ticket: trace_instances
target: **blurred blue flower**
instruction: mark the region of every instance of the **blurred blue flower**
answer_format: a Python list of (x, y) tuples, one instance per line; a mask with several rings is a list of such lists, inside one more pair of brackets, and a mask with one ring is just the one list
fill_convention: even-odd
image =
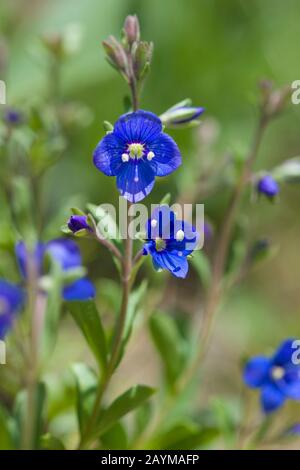
[(257, 183), (257, 191), (262, 194), (265, 194), (267, 197), (272, 198), (276, 196), (279, 192), (279, 186), (277, 182), (275, 181), (271, 175), (266, 175), (262, 177), (261, 177)]
[(24, 300), (24, 294), (21, 288), (4, 280), (0, 279), (0, 339), (2, 340), (10, 329), (12, 328), (15, 317), (22, 305)]
[[(37, 276), (41, 276), (43, 272), (43, 264), (45, 255), (48, 254), (60, 265), (63, 271), (67, 271), (82, 266), (82, 261), (79, 249), (75, 242), (71, 240), (60, 238), (62, 239), (55, 239), (45, 244), (38, 242), (31, 253), (27, 248), (23, 241), (18, 242), (16, 246), (16, 254), (21, 273), (24, 278), (28, 278), (28, 266), (33, 266)], [(64, 287), (63, 296), (65, 300), (86, 300), (95, 296), (95, 289), (92, 283), (86, 278), (82, 278), (71, 283)]]
[(22, 114), (16, 109), (10, 108), (6, 110), (4, 114), (4, 120), (7, 124), (12, 126), (21, 124), (23, 120)]
[(193, 226), (187, 222), (176, 219), (175, 213), (167, 206), (162, 205), (156, 208), (152, 214), (146, 225), (146, 243), (144, 244), (143, 255), (151, 254), (153, 265), (156, 270), (166, 269), (171, 272), (174, 276), (181, 278), (185, 278), (188, 271), (188, 265), (187, 256), (192, 253), (196, 247), (199, 240), (199, 235)]
[(67, 224), (69, 229), (74, 233), (75, 233), (81, 230), (86, 230), (90, 232), (92, 232), (92, 228), (90, 226), (87, 221), (87, 216), (85, 215), (72, 215), (69, 219)]
[(290, 338), (283, 342), (272, 357), (268, 358), (263, 356), (258, 356), (251, 359), (246, 363), (243, 374), (244, 381), (250, 388), (261, 388), (261, 404), (265, 414), (276, 410), (282, 406), (286, 399), (291, 399), (300, 400), (300, 365), (292, 363), (292, 357), (296, 350), (293, 346), (295, 339)]
[(181, 155), (177, 145), (173, 139), (162, 131), (162, 124), (159, 118), (154, 114), (147, 111), (140, 110), (135, 112), (129, 113), (121, 116), (114, 126), (114, 130), (106, 135), (99, 143), (94, 153), (93, 161), (96, 167), (105, 174), (109, 176), (116, 176), (118, 189), (122, 196), (131, 202), (137, 202), (143, 199), (150, 193), (153, 188), (155, 180), (155, 176), (165, 176), (176, 170), (181, 165)]

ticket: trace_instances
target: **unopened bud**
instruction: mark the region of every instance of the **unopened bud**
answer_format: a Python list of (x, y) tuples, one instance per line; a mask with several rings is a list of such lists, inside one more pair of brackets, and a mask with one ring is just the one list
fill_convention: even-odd
[(133, 55), (134, 69), (135, 76), (137, 80), (142, 80), (145, 76), (149, 70), (151, 62), (153, 51), (153, 43), (146, 42), (142, 41), (137, 43), (134, 48), (132, 52)]
[(138, 42), (140, 39), (140, 28), (138, 19), (136, 15), (130, 15), (126, 17), (124, 25), (124, 30), (123, 28), (125, 38), (128, 44), (131, 45), (135, 42)]
[(127, 58), (126, 53), (122, 45), (117, 41), (115, 37), (109, 35), (109, 38), (102, 42), (104, 48), (107, 55), (108, 60), (112, 66), (123, 73), (127, 73), (128, 67), (128, 62)]

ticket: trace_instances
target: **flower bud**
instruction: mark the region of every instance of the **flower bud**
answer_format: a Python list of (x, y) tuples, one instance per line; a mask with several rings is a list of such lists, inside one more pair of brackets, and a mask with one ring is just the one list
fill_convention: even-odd
[(131, 46), (134, 42), (138, 42), (140, 39), (140, 28), (138, 19), (136, 15), (129, 15), (125, 20), (123, 32), (126, 40), (129, 45)]
[(145, 76), (149, 70), (151, 62), (153, 51), (153, 43), (146, 42), (142, 41), (135, 44), (132, 52), (134, 69), (135, 76), (137, 80), (142, 80)]
[(184, 106), (176, 106), (171, 108), (161, 115), (160, 118), (162, 122), (166, 127), (172, 128), (177, 128), (200, 124), (198, 119), (200, 115), (201, 116), (206, 109), (202, 107)]
[(22, 115), (17, 109), (10, 108), (6, 110), (4, 114), (4, 120), (8, 126), (17, 126), (21, 124), (23, 120), (23, 116)]
[(278, 181), (275, 181), (271, 175), (265, 175), (259, 179), (256, 185), (256, 190), (257, 188), (258, 193), (263, 194), (272, 199), (279, 193), (279, 186), (277, 182)]
[(263, 113), (266, 118), (272, 118), (276, 116), (281, 113), (284, 109), (287, 103), (292, 91), (290, 86), (284, 86), (279, 89), (273, 89), (272, 82), (267, 80), (263, 80), (260, 84), (261, 93), (262, 97), (262, 109)]
[(87, 216), (83, 215), (72, 215), (69, 220), (67, 225), (70, 230), (75, 234), (80, 231), (84, 230), (90, 232), (92, 232), (92, 228), (90, 226), (87, 221)]
[(109, 38), (102, 42), (104, 48), (107, 55), (107, 58), (110, 64), (118, 70), (126, 74), (128, 70), (128, 62), (127, 58), (126, 53), (122, 45), (118, 42), (114, 36), (109, 36)]

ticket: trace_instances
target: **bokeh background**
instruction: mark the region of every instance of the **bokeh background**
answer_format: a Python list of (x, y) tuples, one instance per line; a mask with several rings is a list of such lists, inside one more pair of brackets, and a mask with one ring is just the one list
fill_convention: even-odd
[[(8, 69), (5, 75), (8, 105), (17, 106), (42, 96), (49, 84), (49, 75), (37, 53), (39, 36), (46, 33), (60, 32), (70, 25), (78, 25), (82, 32), (82, 42), (79, 50), (63, 67), (60, 87), (62, 99), (80, 101), (87, 109), (85, 125), (71, 136), (71, 143), (60, 162), (48, 173), (43, 185), (43, 204), (48, 219), (53, 221), (48, 234), (57, 235), (67, 213), (59, 211), (62, 207), (116, 201), (117, 197), (114, 180), (99, 173), (92, 165), (92, 152), (103, 133), (102, 123), (104, 119), (114, 122), (123, 111), (123, 99), (127, 92), (126, 85), (105, 60), (100, 42), (110, 34), (118, 35), (126, 14), (138, 13), (143, 37), (154, 42), (154, 55), (152, 68), (143, 93), (142, 107), (158, 114), (185, 97), (191, 97), (194, 103), (207, 109), (202, 121), (212, 123), (216, 137), (213, 152), (216, 165), (228, 154), (245, 154), (250, 144), (257, 116), (258, 82), (264, 78), (271, 79), (277, 87), (300, 79), (299, 58), (300, 31), (299, 27), (300, 3), (296, 0), (277, 1), (209, 0), (2, 0), (0, 8), (0, 33), (7, 50)], [(299, 284), (300, 266), (299, 235), (300, 227), (299, 214), (300, 194), (299, 187), (282, 187), (279, 200), (274, 204), (263, 200), (246, 204), (243, 217), (250, 217), (246, 232), (248, 239), (268, 237), (278, 248), (277, 255), (254, 271), (224, 304), (218, 318), (206, 365), (201, 396), (204, 401), (215, 395), (225, 395), (234, 401), (241, 391), (240, 358), (253, 353), (268, 353), (283, 339), (289, 336), (300, 336), (300, 295)], [(256, 165), (256, 169), (269, 169), (285, 159), (300, 155), (300, 107), (291, 104), (281, 118), (275, 121), (267, 132)], [(158, 360), (145, 331), (141, 330), (132, 342), (121, 375), (122, 388), (138, 381), (152, 384), (158, 377)], [(66, 368), (71, 360), (85, 358), (83, 342), (67, 317), (63, 323), (58, 347), (49, 369), (49, 380), (58, 381), (60, 371)], [(99, 291), (105, 300), (107, 289), (118, 289), (110, 282), (117, 277), (113, 265), (105, 251), (81, 241), (85, 261), (93, 278), (98, 279)], [(201, 140), (193, 129), (172, 132), (182, 150), (185, 168), (192, 168), (196, 158), (201, 158)], [(192, 172), (182, 169), (168, 178), (160, 180), (148, 201), (157, 203), (168, 190), (176, 198), (180, 190), (184, 191)], [(229, 194), (226, 184), (212, 196), (197, 202), (204, 202), (206, 213), (216, 232)], [(186, 315), (192, 315), (196, 305), (177, 301), (176, 297), (164, 307), (179, 309)], [(197, 303), (202, 291), (191, 274), (190, 280), (180, 285), (180, 293), (189, 292), (191, 282)], [(158, 290), (160, 281), (153, 279), (154, 285)], [(300, 414), (299, 405), (291, 412)], [(154, 276), (149, 264), (148, 276)], [(108, 300), (104, 310), (109, 315)], [(175, 283), (174, 297), (179, 286)]]

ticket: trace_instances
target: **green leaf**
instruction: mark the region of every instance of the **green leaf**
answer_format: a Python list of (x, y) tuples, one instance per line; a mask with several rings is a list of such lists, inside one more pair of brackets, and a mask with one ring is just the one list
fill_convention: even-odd
[(295, 157), (285, 161), (281, 164), (273, 169), (271, 173), (272, 177), (278, 181), (279, 183), (283, 182), (292, 183), (300, 183), (300, 157)]
[(191, 258), (191, 263), (194, 267), (204, 287), (207, 288), (209, 285), (211, 281), (211, 276), (212, 276), (210, 263), (208, 258), (205, 253), (201, 250), (196, 250), (193, 254)]
[(50, 272), (49, 276), (51, 281), (49, 285), (46, 308), (44, 325), (41, 342), (41, 355), (43, 360), (46, 361), (53, 350), (56, 342), (58, 331), (58, 326), (61, 308), (62, 300), (63, 278), (63, 273), (59, 264), (53, 260), (50, 260)]
[(123, 417), (140, 406), (150, 398), (154, 393), (156, 389), (146, 386), (142, 385), (138, 385), (133, 387), (128, 390), (114, 401), (101, 415), (98, 425), (97, 434), (101, 435), (113, 426), (118, 421)]
[(101, 439), (102, 445), (105, 449), (114, 450), (120, 450), (118, 449), (126, 450), (128, 446), (128, 442), (126, 430), (124, 426), (123, 426), (121, 422), (118, 422), (112, 426), (107, 432), (102, 435)]
[(72, 207), (71, 210), (72, 214), (75, 215), (85, 216), (86, 214), (80, 209), (76, 207)]
[(10, 417), (4, 408), (0, 407), (0, 450), (13, 450), (15, 447), (11, 430), (11, 426), (14, 419)]
[(97, 386), (97, 377), (94, 371), (89, 367), (82, 363), (77, 363), (72, 365), (71, 369), (75, 377), (76, 382), (77, 400), (77, 416), (80, 433), (84, 430), (85, 424), (87, 420), (90, 416), (93, 408)]
[(61, 440), (55, 437), (49, 433), (48, 433), (41, 436), (40, 445), (41, 448), (47, 450), (65, 450), (65, 447)]
[(172, 317), (161, 312), (155, 313), (157, 314), (152, 315), (149, 322), (151, 335), (154, 343), (160, 355), (163, 365), (167, 382), (171, 385), (178, 379), (185, 363), (186, 353), (186, 345), (180, 334), (175, 321)]
[(99, 366), (103, 371), (106, 369), (107, 361), (107, 354), (106, 339), (101, 320), (94, 301), (90, 300), (88, 301), (75, 301), (67, 303), (70, 312), (84, 336), (90, 348), (96, 359)]
[(174, 426), (156, 438), (151, 443), (151, 448), (156, 449), (175, 450), (179, 449), (184, 450), (192, 450), (210, 444), (219, 434), (218, 428), (203, 428), (193, 422), (185, 419), (183, 422), (175, 424)]

